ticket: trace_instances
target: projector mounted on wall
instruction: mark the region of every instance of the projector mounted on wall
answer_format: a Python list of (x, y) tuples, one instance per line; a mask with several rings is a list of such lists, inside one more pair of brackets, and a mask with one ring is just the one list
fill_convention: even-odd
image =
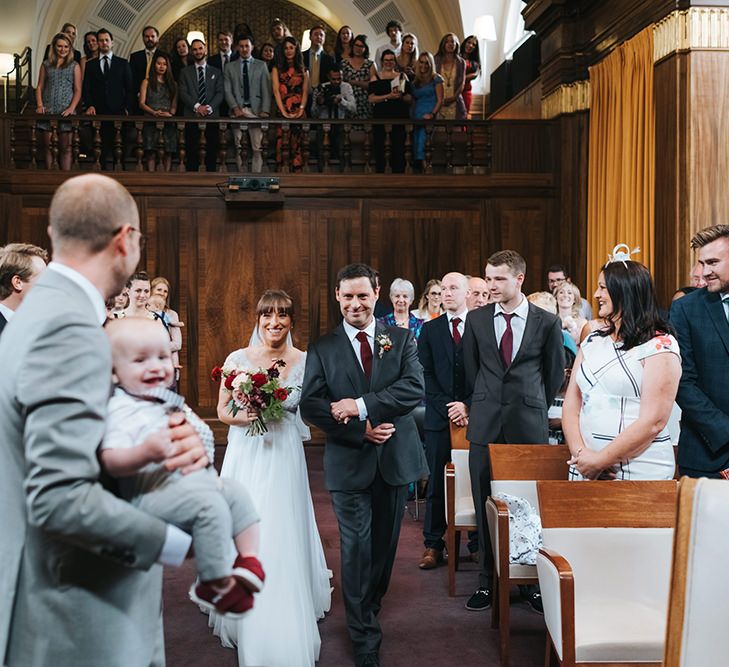
[(249, 191), (256, 192), (278, 192), (280, 187), (279, 178), (269, 177), (229, 177), (227, 183), (227, 188), (229, 192)]

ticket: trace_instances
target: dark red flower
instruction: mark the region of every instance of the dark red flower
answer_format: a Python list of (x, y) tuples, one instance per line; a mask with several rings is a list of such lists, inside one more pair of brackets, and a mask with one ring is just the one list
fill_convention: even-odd
[(217, 382), (221, 381), (222, 375), (222, 368), (218, 366), (217, 366), (212, 369), (211, 373), (211, 377), (212, 381)]
[(282, 402), (286, 400), (288, 397), (288, 391), (284, 388), (277, 388), (273, 393), (273, 397), (278, 400)]
[(225, 380), (224, 385), (226, 389), (231, 390), (232, 388), (232, 384), (236, 376), (236, 374), (235, 373), (231, 373)]
[(254, 387), (261, 387), (266, 383), (268, 379), (266, 374), (262, 373), (255, 373), (250, 377)]

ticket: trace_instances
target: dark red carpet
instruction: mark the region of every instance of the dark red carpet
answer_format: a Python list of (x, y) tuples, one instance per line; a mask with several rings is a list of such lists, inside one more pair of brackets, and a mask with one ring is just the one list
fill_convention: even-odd
[[(478, 667), (498, 665), (498, 633), (490, 628), (490, 612), (469, 612), (463, 606), (477, 585), (476, 564), (464, 563), (457, 575), (457, 597), (449, 598), (447, 594), (447, 568), (443, 567), (425, 572), (418, 569), (417, 564), (422, 553), (422, 516), (416, 522), (408, 512), (403, 521), (399, 549), (390, 587), (380, 616), (384, 632), (381, 660), (384, 667), (415, 667), (438, 666)], [(223, 648), (207, 627), (207, 619), (187, 597), (187, 590), (194, 577), (194, 562), (188, 562), (180, 569), (166, 569), (164, 591), (167, 664), (171, 667), (237, 667), (235, 650)], [(332, 610), (320, 624), (322, 647), (319, 667), (348, 667), (352, 662), (339, 584), (339, 547), (337, 526), (328, 495), (323, 485), (322, 446), (311, 446), (306, 449), (312, 493), (319, 527), (329, 566), (334, 572)], [(512, 667), (530, 667), (543, 664), (545, 633), (543, 618), (518, 601), (515, 589), (512, 607)]]

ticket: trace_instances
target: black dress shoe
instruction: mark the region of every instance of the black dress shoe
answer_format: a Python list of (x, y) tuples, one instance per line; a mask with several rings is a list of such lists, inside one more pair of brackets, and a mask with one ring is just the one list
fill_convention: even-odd
[(473, 611), (482, 611), (490, 608), (492, 604), (492, 591), (488, 588), (483, 589), (477, 589), (465, 604), (466, 609)]
[(541, 593), (537, 591), (531, 593), (527, 596), (526, 600), (532, 610), (539, 614), (543, 615), (544, 614), (542, 598)]

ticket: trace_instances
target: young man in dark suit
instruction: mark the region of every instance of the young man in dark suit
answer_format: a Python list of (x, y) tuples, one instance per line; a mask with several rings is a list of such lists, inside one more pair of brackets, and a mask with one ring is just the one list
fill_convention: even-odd
[(676, 400), (682, 411), (678, 453), (679, 472), (682, 476), (719, 478), (729, 474), (729, 224), (719, 224), (700, 230), (691, 241), (692, 248), (698, 249), (698, 261), (703, 270), (706, 288), (696, 290), (672, 303), (670, 317), (679, 344), (682, 362), (682, 372)]
[[(487, 445), (491, 443), (510, 443), (519, 444), (548, 442), (548, 410), (563, 381), (564, 375), (563, 337), (559, 318), (528, 302), (521, 290), (526, 270), (525, 260), (516, 251), (504, 250), (490, 256), (484, 273), (492, 303), (469, 313), (463, 340), (466, 377), (466, 402), (469, 406), (467, 438), (470, 444), (469, 461), (472, 491), (476, 512), (479, 537), (480, 567), (479, 586), (465, 606), (470, 610), (479, 611), (491, 607), (493, 555), (484, 508), (485, 502), (490, 493), (490, 466)], [(532, 590), (528, 601), (537, 611), (542, 607), (538, 591)]]
[[(109, 30), (101, 29), (96, 33), (99, 50), (99, 58), (87, 61), (83, 83), (83, 99), (87, 115), (128, 115), (133, 106), (136, 95), (133, 86), (131, 70), (127, 60), (113, 54), (113, 37)], [(114, 123), (104, 122), (101, 127), (102, 152), (101, 159), (103, 165), (106, 159), (111, 156), (115, 132)]]
[[(222, 72), (224, 77), (227, 66), (231, 63), (239, 59), (239, 52), (232, 50), (233, 44), (233, 35), (230, 30), (224, 29), (219, 32), (217, 37), (218, 47), (218, 52), (208, 58), (208, 64)], [(228, 117), (230, 109), (225, 98), (224, 98), (220, 105), (219, 113), (221, 117)]]
[(300, 404), (302, 417), (326, 433), (324, 461), (325, 480), (339, 525), (341, 544), (341, 579), (347, 621), (357, 667), (374, 667), (378, 665), (382, 633), (377, 616), (390, 579), (406, 500), (408, 482), (422, 478), (427, 468), (412, 411), (421, 401), (424, 391), (423, 376), (414, 339), (409, 330), (377, 324), (372, 314), (378, 293), (375, 270), (363, 264), (353, 264), (341, 269), (337, 277), (336, 297), (344, 320), (335, 330), (319, 339), (309, 348)]
[(465, 376), (462, 341), (468, 312), (466, 301), (469, 293), (467, 276), (453, 271), (442, 278), (443, 303), (446, 313), (424, 324), (418, 340), (419, 359), (423, 367), (426, 393), (425, 421), (424, 425), (426, 458), (428, 463), (429, 473), (426, 508), (423, 530), (425, 550), (419, 564), (420, 569), (433, 569), (443, 562), (444, 534), (446, 529), (445, 508), (444, 467), (451, 459), (450, 422), (463, 427), (467, 422), (465, 400)]
[(133, 114), (141, 114), (138, 104), (138, 98), (141, 84), (144, 79), (148, 77), (150, 70), (154, 72), (153, 68), (156, 55), (164, 53), (159, 48), (159, 33), (156, 27), (149, 25), (142, 30), (142, 37), (145, 48), (131, 53), (129, 61), (132, 74), (132, 84), (134, 91), (134, 101)]

